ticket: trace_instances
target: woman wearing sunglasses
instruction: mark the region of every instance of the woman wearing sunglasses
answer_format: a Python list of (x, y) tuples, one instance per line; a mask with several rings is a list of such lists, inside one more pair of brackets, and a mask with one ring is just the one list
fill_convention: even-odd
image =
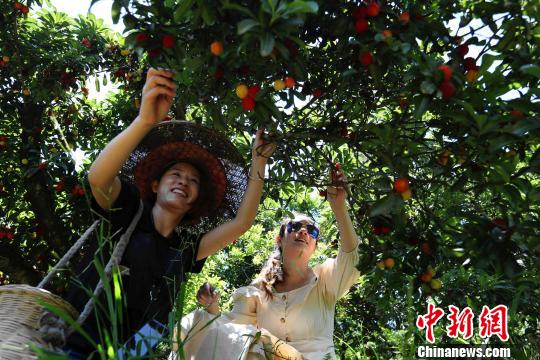
[[(325, 359), (336, 359), (333, 341), (333, 332), (335, 305), (338, 299), (344, 295), (360, 276), (356, 266), (358, 259), (358, 240), (346, 204), (347, 193), (343, 187), (330, 186), (327, 190), (328, 199), (339, 229), (340, 249), (337, 256), (313, 267), (308, 266), (310, 259), (316, 249), (320, 231), (312, 219), (304, 215), (298, 215), (283, 222), (276, 237), (276, 246), (257, 278), (248, 286), (237, 289), (233, 296), (234, 304), (231, 312), (219, 315), (218, 296), (208, 285), (201, 287), (197, 296), (199, 302), (207, 307), (207, 311), (195, 311), (182, 319), (181, 334), (186, 359), (200, 359), (213, 358), (242, 359), (275, 358), (320, 360)], [(345, 184), (344, 173), (340, 169), (334, 183)]]

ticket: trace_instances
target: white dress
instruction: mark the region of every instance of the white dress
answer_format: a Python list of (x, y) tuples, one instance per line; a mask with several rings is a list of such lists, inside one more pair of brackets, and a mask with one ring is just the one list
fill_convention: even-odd
[[(358, 252), (356, 247), (353, 251), (346, 253), (340, 250), (336, 259), (329, 259), (313, 268), (315, 275), (309, 283), (302, 287), (283, 293), (274, 293), (273, 299), (269, 299), (263, 291), (252, 285), (237, 289), (233, 295), (234, 306), (231, 312), (216, 316), (198, 309), (182, 318), (181, 327), (181, 337), (184, 341), (184, 351), (187, 359), (208, 360), (213, 359), (242, 360), (256, 358), (265, 359), (261, 344), (253, 341), (260, 329), (265, 329), (299, 351), (308, 360), (336, 359), (333, 340), (335, 305), (338, 299), (343, 296), (358, 279), (359, 273), (355, 266), (358, 261)], [(171, 354), (170, 359), (174, 359), (176, 354)]]

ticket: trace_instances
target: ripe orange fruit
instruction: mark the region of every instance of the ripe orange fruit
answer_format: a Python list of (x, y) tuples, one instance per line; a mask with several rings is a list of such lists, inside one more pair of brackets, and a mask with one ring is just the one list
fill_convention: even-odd
[(472, 84), (476, 82), (477, 78), (478, 71), (476, 70), (471, 70), (466, 73), (466, 78), (468, 82), (468, 83)]
[(403, 193), (409, 189), (409, 180), (405, 177), (399, 177), (401, 178), (397, 178), (394, 182), (394, 187), (395, 191), (399, 193)]
[(278, 91), (279, 91), (283, 90), (286, 86), (285, 82), (282, 80), (275, 80), (273, 85), (275, 90)]
[(218, 56), (222, 54), (223, 50), (223, 43), (220, 41), (215, 41), (211, 43), (210, 48), (211, 53), (215, 56)]
[(393, 258), (388, 258), (384, 260), (384, 266), (389, 269), (393, 268), (395, 266), (395, 262)]
[(431, 273), (427, 272), (423, 272), (420, 278), (420, 280), (425, 283), (430, 283), (432, 279), (432, 277)]
[(10, 57), (8, 55), (4, 55), (2, 58), (2, 60), (5, 62), (3, 63), (8, 63), (10, 61)]
[(391, 37), (392, 35), (392, 31), (387, 29), (388, 30), (384, 30), (382, 33), (382, 35), (386, 38)]
[(398, 18), (400, 23), (403, 25), (406, 25), (410, 20), (410, 13), (406, 11), (406, 12), (401, 13)]
[(295, 85), (295, 79), (293, 77), (289, 76), (285, 78), (284, 83), (287, 88), (293, 88)]
[(235, 90), (236, 94), (240, 99), (244, 99), (248, 94), (248, 87), (244, 84), (239, 84), (236, 88)]

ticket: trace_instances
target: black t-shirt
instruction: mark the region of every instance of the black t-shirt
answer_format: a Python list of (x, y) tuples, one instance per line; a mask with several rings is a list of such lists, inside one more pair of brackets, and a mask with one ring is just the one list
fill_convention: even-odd
[[(193, 234), (186, 231), (174, 231), (169, 239), (156, 232), (151, 211), (152, 207), (145, 204), (142, 215), (130, 239), (120, 263), (120, 270), (129, 272), (122, 276), (122, 290), (123, 302), (121, 312), (119, 342), (123, 343), (149, 320), (154, 319), (166, 324), (180, 285), (184, 281), (186, 272), (198, 273), (201, 271), (206, 259), (195, 261), (201, 239), (204, 234)], [(66, 298), (78, 311), (82, 311), (88, 299), (88, 289), (94, 289), (100, 277), (92, 261), (96, 258), (100, 259), (103, 268), (108, 261), (113, 247), (130, 224), (139, 207), (140, 197), (137, 189), (128, 183), (123, 182), (120, 194), (110, 211), (104, 211), (94, 199), (91, 208), (108, 220), (105, 233), (109, 232), (109, 236), (103, 236), (104, 240), (111, 239), (100, 244), (96, 237), (82, 249), (82, 256), (77, 268), (77, 280), (71, 285)], [(99, 299), (101, 305), (95, 305), (101, 327), (110, 333), (112, 329), (106, 296), (102, 295)], [(68, 340), (68, 346), (77, 352), (88, 353), (94, 350), (81, 334), (75, 332)], [(84, 328), (98, 344), (100, 341), (95, 309), (84, 324)]]

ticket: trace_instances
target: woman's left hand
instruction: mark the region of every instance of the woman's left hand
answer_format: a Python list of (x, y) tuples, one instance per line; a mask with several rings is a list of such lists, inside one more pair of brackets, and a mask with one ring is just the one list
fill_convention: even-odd
[(330, 178), (331, 184), (327, 188), (327, 198), (332, 208), (344, 206), (347, 195), (347, 189), (348, 185), (346, 176), (343, 170), (337, 163), (335, 167), (334, 165), (330, 170)]

